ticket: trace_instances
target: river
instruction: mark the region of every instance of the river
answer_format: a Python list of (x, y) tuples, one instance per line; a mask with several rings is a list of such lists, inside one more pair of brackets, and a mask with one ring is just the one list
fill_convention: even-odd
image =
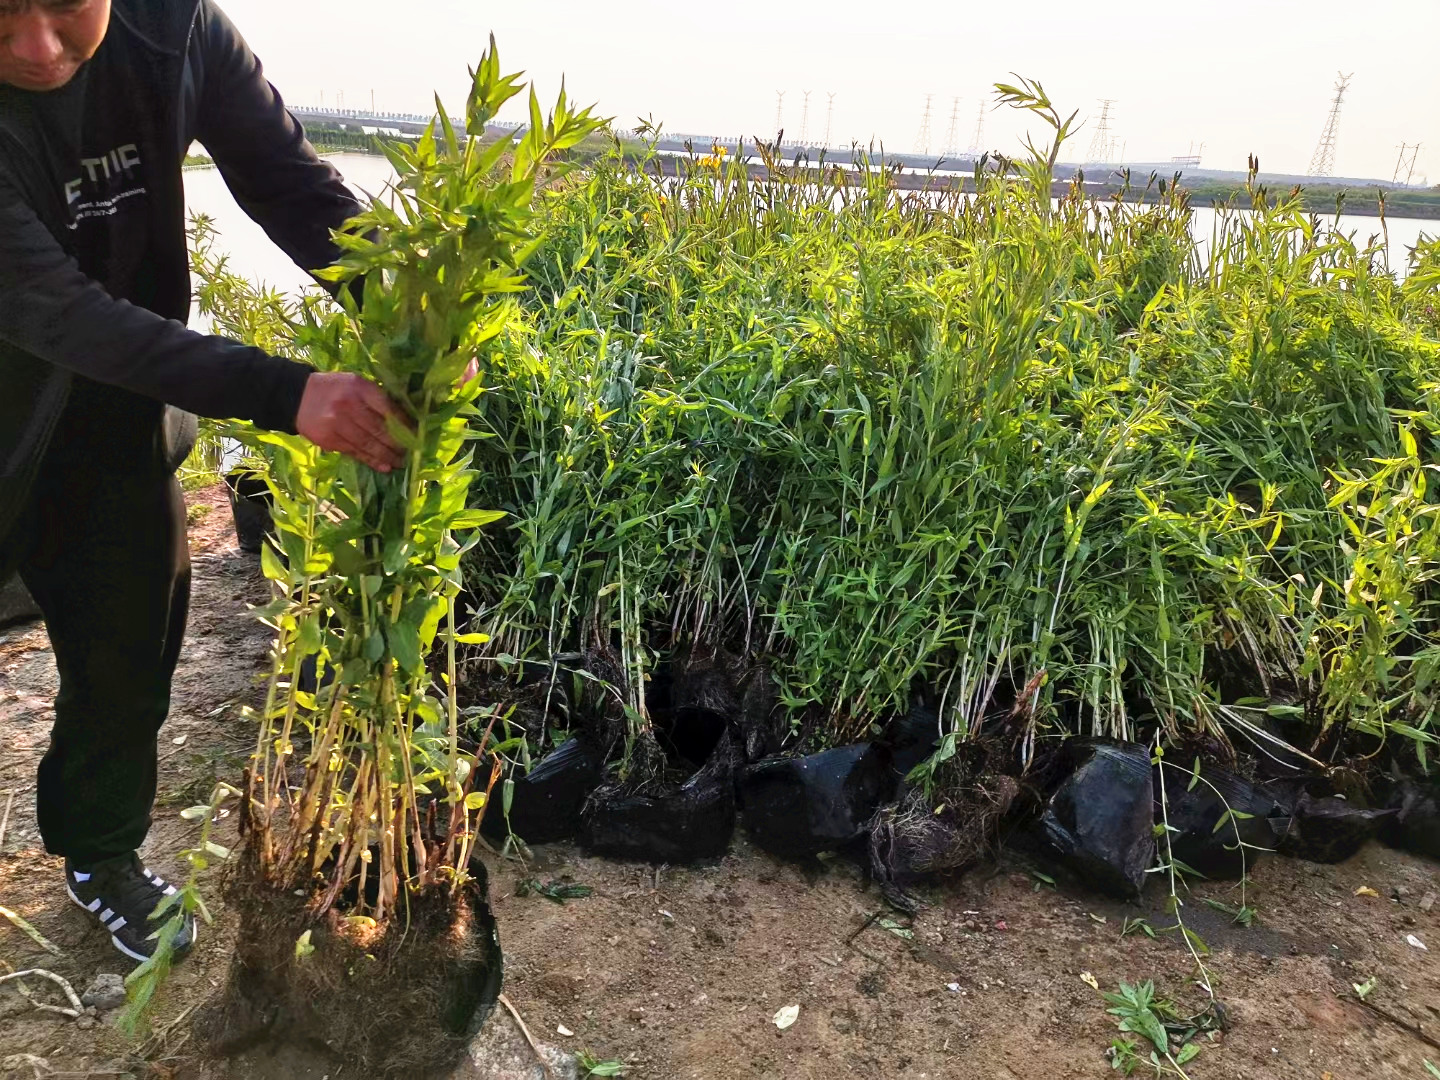
[[(296, 267), (237, 206), (215, 168), (187, 170), (184, 177), (188, 209), (193, 213), (205, 213), (213, 219), (218, 231), (217, 250), (228, 253), (231, 270), (246, 277), (286, 291), (298, 291), (311, 281), (307, 275)], [(395, 174), (384, 157), (360, 154), (336, 154), (329, 157), (354, 189), (371, 194), (380, 194)], [(1398, 270), (1405, 266), (1409, 250), (1423, 235), (1440, 235), (1440, 221), (1399, 218), (1388, 218), (1388, 233), (1393, 266)], [(1365, 216), (1341, 216), (1338, 228), (1354, 235), (1361, 244), (1380, 231), (1380, 218)], [(1193, 233), (1203, 241), (1212, 235), (1216, 212), (1208, 206), (1194, 209)]]

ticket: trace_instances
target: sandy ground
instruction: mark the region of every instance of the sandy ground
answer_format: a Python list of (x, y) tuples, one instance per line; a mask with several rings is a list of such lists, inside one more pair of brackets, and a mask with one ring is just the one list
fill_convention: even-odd
[[(1050, 1078), (1115, 1076), (1105, 1053), (1117, 1029), (1086, 973), (1104, 989), (1146, 979), (1189, 1010), (1203, 1005), (1191, 958), (1172, 936), (1120, 935), (1128, 916), (1165, 924), (1158, 893), (1142, 906), (1118, 905), (1073, 888), (1044, 886), (1016, 856), (922, 891), (930, 903), (903, 935), (867, 921), (884, 906), (875, 887), (844, 861), (806, 868), (776, 861), (740, 839), (717, 866), (661, 870), (588, 858), (566, 844), (537, 850), (535, 863), (494, 862), (493, 899), (506, 955), (507, 993), (538, 1038), (628, 1064), (632, 1078)], [(1236, 904), (1234, 885), (1206, 885), (1188, 897), (1185, 916), (1214, 950), (1206, 963), (1232, 1023), (1229, 1031), (1201, 1037), (1203, 1052), (1184, 1069), (1194, 1079), (1263, 1077), (1356, 1080), (1427, 1077), (1426, 1058), (1439, 1065), (1440, 993), (1440, 912), (1421, 902), (1440, 889), (1436, 865), (1373, 845), (1339, 867), (1269, 859), (1256, 869), (1248, 898), (1260, 915), (1248, 930), (1201, 903), (1202, 896)], [(161, 804), (146, 852), (150, 865), (178, 873), (174, 855), (194, 835), (177, 811), (203, 798), (217, 777), (237, 777), (251, 740), (237, 707), (255, 696), (268, 638), (245, 608), (267, 597), (257, 560), (236, 551), (222, 492), (212, 489), (192, 496), (195, 599), (171, 717), (161, 738)], [(13, 802), (0, 850), (0, 903), (29, 920), (63, 952), (53, 957), (0, 919), (0, 972), (42, 965), (84, 989), (97, 973), (127, 971), (105, 937), (64, 899), (59, 861), (43, 855), (33, 820), (33, 775), (52, 720), (55, 674), (43, 626), (0, 629), (0, 809)], [(189, 1033), (188, 1012), (218, 989), (226, 969), (231, 918), (217, 902), (216, 921), (165, 988), (149, 1039), (128, 1042), (106, 1017), (77, 1021), (36, 1011), (11, 985), (0, 986), (0, 1076), (182, 1078), (279, 1080), (359, 1075), (323, 1057), (292, 1054), (221, 1064), (200, 1059)], [(592, 886), (594, 895), (560, 904), (516, 891), (525, 878), (570, 880)], [(1355, 1002), (1352, 985), (1377, 979), (1369, 999), (1394, 1016), (1386, 1020)], [(798, 1021), (782, 1032), (772, 1022), (777, 1009), (798, 1005)], [(1407, 944), (1409, 934), (1431, 946), (1432, 953)], [(59, 1001), (36, 982), (37, 998)]]

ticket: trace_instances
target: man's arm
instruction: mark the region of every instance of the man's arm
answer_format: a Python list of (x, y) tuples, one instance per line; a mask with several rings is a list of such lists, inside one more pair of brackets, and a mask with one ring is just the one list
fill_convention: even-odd
[(331, 265), (339, 255), (330, 235), (361, 209), (334, 167), (319, 158), (276, 91), (266, 79), (260, 63), (232, 23), (212, 0), (201, 0), (190, 63), (199, 69), (200, 88), (194, 135), (206, 148), (240, 206), (297, 265), (310, 272)]
[(269, 429), (292, 432), (311, 368), (223, 338), (198, 334), (143, 308), (115, 298), (82, 272), (18, 193), (0, 179), (0, 339), (36, 357), (102, 383), (118, 386), (211, 418), (243, 418)]
[(145, 395), (206, 417), (247, 419), (263, 428), (302, 435), (323, 449), (344, 452), (385, 473), (400, 463), (403, 452), (386, 430), (386, 415), (398, 415), (395, 407), (377, 386), (355, 373), (316, 373), (309, 367), (221, 337), (198, 334), (141, 307), (115, 298), (81, 271), (23, 199), (0, 178), (0, 339), (28, 354), (91, 379)]

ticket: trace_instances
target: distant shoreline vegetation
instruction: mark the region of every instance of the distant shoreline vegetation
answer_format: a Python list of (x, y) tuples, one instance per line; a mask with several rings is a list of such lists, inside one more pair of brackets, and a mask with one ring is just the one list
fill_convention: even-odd
[[(1244, 183), (1205, 179), (1187, 180), (1182, 176), (1179, 183), (1193, 207), (1251, 206), (1256, 195), (1271, 199), (1297, 193), (1305, 212), (1326, 215), (1338, 213), (1361, 216), (1440, 220), (1440, 186), (1431, 189), (1389, 188), (1382, 185), (1349, 185), (1317, 183), (1288, 190), (1261, 184), (1252, 189)], [(346, 125), (307, 124), (307, 135), (318, 153), (361, 153), (382, 156), (375, 136)], [(1085, 183), (1086, 193), (1098, 199), (1150, 204), (1160, 198), (1160, 179), (1168, 189), (1172, 177), (1158, 177), (1147, 185), (1148, 177), (1133, 177), (1129, 186), (1119, 182)], [(974, 190), (974, 177), (961, 173), (937, 173), (907, 168), (893, 175), (897, 190)], [(816, 162), (815, 171), (817, 182), (822, 176), (833, 184), (839, 173), (852, 174), (852, 168)], [(666, 175), (675, 175), (687, 158), (668, 155), (652, 159)], [(577, 148), (580, 157), (600, 152), (609, 141), (598, 137)], [(213, 160), (203, 155), (189, 155), (185, 160), (185, 167), (213, 166)], [(638, 165), (649, 156), (641, 143), (626, 156)], [(1057, 198), (1068, 192), (1070, 183), (1059, 179), (1055, 184)], [(764, 175), (765, 165), (755, 162), (751, 164), (752, 176)], [(419, 136), (398, 136), (401, 141), (415, 142)], [(701, 155), (698, 146), (695, 151), (697, 161)]]

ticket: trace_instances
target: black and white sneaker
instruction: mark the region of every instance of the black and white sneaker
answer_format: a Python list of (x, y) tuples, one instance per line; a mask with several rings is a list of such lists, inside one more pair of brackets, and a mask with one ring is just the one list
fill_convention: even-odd
[[(98, 862), (82, 869), (66, 861), (66, 887), (70, 898), (109, 932), (115, 948), (132, 959), (143, 962), (152, 956), (158, 944), (158, 933), (175, 911), (168, 910), (157, 920), (151, 918), (162, 901), (176, 893), (176, 889), (143, 865), (135, 853)], [(188, 952), (197, 937), (193, 916), (188, 916), (174, 943), (177, 955)]]

